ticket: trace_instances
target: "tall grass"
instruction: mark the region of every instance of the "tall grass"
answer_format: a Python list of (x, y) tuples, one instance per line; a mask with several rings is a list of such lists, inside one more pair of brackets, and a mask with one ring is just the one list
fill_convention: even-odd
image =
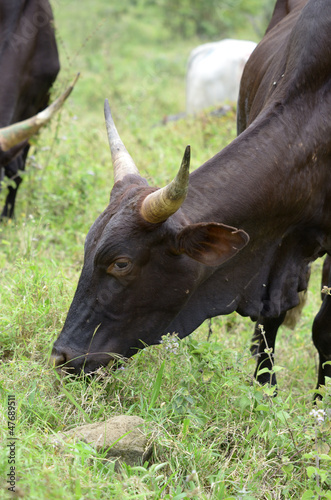
[[(108, 97), (121, 135), (141, 172), (154, 185), (164, 185), (176, 172), (186, 145), (191, 143), (193, 170), (235, 138), (235, 110), (222, 117), (212, 117), (206, 114), (162, 125), (163, 116), (183, 111), (185, 104), (185, 66), (189, 51), (202, 41), (193, 36), (184, 40), (174, 38), (161, 21), (157, 5), (146, 2), (112, 4), (107, 0), (53, 1), (62, 67), (62, 71), (54, 89), (54, 95), (59, 93), (78, 70), (82, 73), (77, 86), (61, 114), (38, 138), (33, 148), (19, 193), (15, 220), (0, 225), (0, 270), (1, 419), (0, 498), (11, 498), (6, 481), (8, 470), (8, 397), (14, 395), (16, 404), (16, 494), (26, 499), (182, 499), (269, 499), (330, 498), (330, 420), (319, 423), (310, 415), (317, 360), (310, 333), (312, 319), (320, 304), (319, 289), (321, 262), (314, 265), (308, 304), (295, 331), (281, 330), (276, 351), (276, 367), (279, 384), (277, 399), (252, 379), (254, 364), (249, 352), (252, 323), (236, 315), (213, 319), (211, 339), (207, 341), (210, 324), (204, 324), (188, 338), (178, 343), (170, 336), (162, 344), (142, 351), (116, 372), (105, 369), (93, 380), (58, 379), (48, 363), (51, 347), (62, 326), (75, 289), (82, 262), (84, 238), (90, 225), (107, 204), (113, 179), (103, 115), (103, 100)], [(114, 464), (82, 443), (65, 445), (64, 449), (55, 448), (50, 436), (61, 430), (111, 417), (121, 413), (138, 415), (152, 423), (157, 435), (155, 451), (150, 463), (134, 467), (124, 466), (120, 473), (115, 471)], [(329, 412), (330, 390), (328, 386), (321, 408)], [(253, 37), (248, 26), (244, 38)]]

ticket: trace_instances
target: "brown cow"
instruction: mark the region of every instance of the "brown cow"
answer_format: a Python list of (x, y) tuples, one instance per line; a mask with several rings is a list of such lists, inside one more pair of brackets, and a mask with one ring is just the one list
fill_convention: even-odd
[[(0, 217), (13, 217), (16, 195), (22, 179), (18, 172), (24, 170), (29, 147), (28, 138), (39, 129), (35, 118), (21, 126), (19, 122), (31, 118), (47, 106), (50, 88), (55, 80), (60, 67), (53, 25), (53, 17), (51, 8), (48, 0), (1, 0), (0, 5), (0, 71), (1, 75), (0, 84), (0, 183), (5, 175), (14, 181), (15, 187), (9, 186), (9, 191), (2, 213)], [(42, 115), (38, 118), (40, 127), (49, 119)], [(49, 110), (52, 116), (54, 107)], [(8, 130), (9, 125), (13, 126)]]
[[(84, 265), (75, 295), (62, 331), (53, 348), (53, 363), (77, 374), (82, 370), (88, 373), (109, 362), (115, 353), (128, 358), (145, 345), (158, 343), (166, 332), (177, 332), (181, 338), (187, 336), (207, 318), (236, 311), (243, 316), (281, 321), (285, 312), (297, 305), (299, 292), (307, 288), (307, 272), (310, 262), (331, 250), (331, 74), (331, 3), (318, 0), (288, 2), (279, 0), (269, 29), (247, 63), (241, 86), (238, 123), (240, 135), (229, 145), (188, 176), (189, 149), (185, 153), (183, 163), (175, 180), (163, 189), (152, 189), (140, 175), (137, 168), (120, 140), (106, 104), (106, 120), (115, 174), (115, 182), (108, 207), (93, 224), (86, 238)], [(313, 338), (320, 357), (318, 384), (324, 384), (326, 375), (331, 377), (331, 366), (323, 364), (331, 358), (330, 303), (323, 301), (323, 313), (315, 321)]]

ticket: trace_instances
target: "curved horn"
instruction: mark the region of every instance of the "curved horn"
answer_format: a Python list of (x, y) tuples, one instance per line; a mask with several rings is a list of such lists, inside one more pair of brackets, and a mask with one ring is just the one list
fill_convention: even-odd
[(141, 209), (141, 215), (147, 222), (154, 223), (158, 223), (164, 221), (178, 210), (186, 198), (188, 188), (189, 178), (190, 154), (190, 146), (187, 145), (180, 168), (174, 180), (169, 184), (163, 188), (156, 191), (148, 195), (143, 201)]
[(60, 109), (64, 102), (70, 94), (80, 74), (77, 74), (71, 86), (68, 87), (64, 93), (49, 106), (47, 108), (30, 118), (13, 124), (0, 129), (0, 147), (3, 152), (7, 151), (13, 147), (26, 140), (32, 136), (53, 117), (54, 114)]
[(105, 99), (104, 110), (109, 143), (111, 152), (114, 169), (114, 182), (121, 180), (124, 176), (129, 174), (140, 175), (139, 172), (130, 155), (126, 149), (119, 135), (114, 123), (111, 113), (109, 105), (108, 99)]

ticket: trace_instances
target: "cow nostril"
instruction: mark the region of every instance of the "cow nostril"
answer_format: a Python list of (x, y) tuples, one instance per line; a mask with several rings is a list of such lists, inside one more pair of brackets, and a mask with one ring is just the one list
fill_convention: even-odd
[(66, 358), (64, 354), (60, 354), (56, 353), (57, 354), (51, 354), (50, 359), (50, 363), (53, 368), (56, 368), (62, 365), (66, 362)]

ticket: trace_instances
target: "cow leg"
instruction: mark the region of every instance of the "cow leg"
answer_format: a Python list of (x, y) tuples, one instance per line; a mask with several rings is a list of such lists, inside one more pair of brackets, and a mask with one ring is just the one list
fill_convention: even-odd
[[(322, 365), (328, 361), (331, 362), (331, 296), (327, 294), (323, 297), (323, 301), (320, 309), (314, 320), (312, 330), (312, 335), (314, 344), (319, 354), (319, 364), (317, 388), (321, 385), (325, 385), (325, 377), (331, 377), (331, 365)], [(331, 287), (330, 257), (326, 257), (323, 268), (323, 277), (322, 282), (325, 286), (325, 273), (327, 268), (329, 273), (328, 280), (328, 286)]]
[(0, 192), (1, 194), (3, 179), (4, 181), (4, 168), (0, 166)]
[[(325, 257), (322, 269), (322, 273), (321, 288), (325, 287), (323, 286), (328, 286), (329, 282), (329, 275), (331, 280), (331, 256), (327, 255)], [(325, 295), (323, 292), (321, 295), (322, 302), (324, 300), (325, 296)]]
[(26, 160), (30, 145), (27, 145), (24, 149), (21, 155), (18, 156), (7, 165), (5, 167), (5, 173), (8, 178), (13, 180), (16, 186), (8, 186), (8, 194), (6, 198), (4, 207), (1, 214), (0, 219), (4, 217), (9, 218), (13, 218), (14, 214), (15, 202), (18, 189), (22, 181), (22, 177), (17, 172), (25, 170), (25, 166)]
[[(268, 372), (258, 375), (258, 371), (264, 368), (267, 368), (272, 371), (274, 360), (275, 343), (278, 330), (280, 326), (283, 322), (285, 317), (285, 313), (275, 318), (268, 318), (262, 317), (256, 322), (254, 334), (253, 333), (251, 352), (257, 359), (257, 364), (254, 375), (258, 382), (262, 384), (270, 383), (273, 386), (277, 384), (275, 372), (270, 375)], [(265, 352), (266, 349), (270, 349), (271, 352)], [(263, 328), (264, 335), (261, 328)]]
[(17, 193), (19, 186), (22, 181), (21, 177), (17, 175), (14, 179), (13, 179), (15, 183), (15, 187), (11, 186), (8, 186), (8, 192), (3, 210), (1, 214), (1, 218), (5, 217), (8, 218), (13, 218), (14, 214), (15, 202)]

